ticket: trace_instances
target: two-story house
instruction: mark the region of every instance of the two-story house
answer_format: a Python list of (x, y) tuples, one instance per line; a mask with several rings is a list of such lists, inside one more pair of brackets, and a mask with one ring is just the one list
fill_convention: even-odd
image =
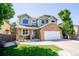
[(21, 14), (23, 15), (19, 15), (18, 18), (17, 22), (15, 23), (17, 24), (16, 29), (17, 27), (16, 31), (17, 31), (16, 35), (16, 39), (21, 41), (24, 40), (28, 40), (26, 39), (33, 40), (35, 39), (40, 40), (57, 40), (62, 38), (62, 34), (60, 29), (59, 28), (57, 24), (57, 20), (54, 16), (46, 15), (41, 16), (37, 18), (33, 18), (26, 14)]

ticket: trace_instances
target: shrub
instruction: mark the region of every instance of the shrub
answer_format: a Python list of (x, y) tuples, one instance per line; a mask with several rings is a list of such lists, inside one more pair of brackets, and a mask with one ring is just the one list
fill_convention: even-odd
[(19, 47), (15, 46), (11, 46), (13, 47), (9, 47), (4, 51), (3, 52), (4, 54), (2, 55), (9, 56), (57, 56), (58, 54), (50, 49), (49, 48), (45, 48), (35, 47), (31, 47), (23, 46)]

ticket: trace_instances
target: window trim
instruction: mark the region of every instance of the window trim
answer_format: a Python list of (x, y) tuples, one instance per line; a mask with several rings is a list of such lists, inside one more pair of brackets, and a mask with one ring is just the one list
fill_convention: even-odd
[(37, 22), (35, 21), (37, 20), (32, 20), (33, 23)]
[(50, 22), (48, 21), (50, 20), (46, 19), (46, 24)]
[[(22, 35), (26, 36), (29, 35), (29, 30), (27, 29), (22, 29)], [(23, 30), (28, 30), (28, 34), (23, 34)]]
[(45, 24), (45, 20), (41, 20), (41, 23), (44, 24)]
[[(21, 24), (26, 25), (30, 24), (29, 23), (29, 22), (28, 18), (25, 18), (21, 19)], [(23, 21), (24, 19), (28, 20), (28, 24), (24, 24)]]
[(54, 19), (53, 21), (52, 19), (51, 22), (55, 23)]

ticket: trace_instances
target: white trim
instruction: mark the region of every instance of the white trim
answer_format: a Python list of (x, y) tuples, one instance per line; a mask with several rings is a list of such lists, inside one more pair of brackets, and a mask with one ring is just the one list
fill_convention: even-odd
[(25, 29), (39, 29), (39, 27), (29, 27), (21, 25), (15, 27), (17, 28), (21, 28), (22, 30), (22, 28)]
[[(24, 25), (29, 25), (29, 21), (27, 17), (20, 19), (21, 20), (20, 23)], [(28, 20), (28, 24), (23, 24), (23, 20), (26, 19)]]
[[(51, 23), (48, 23), (39, 27), (28, 27), (24, 26), (20, 25), (22, 26), (17, 26), (17, 28), (21, 28), (28, 29), (39, 29), (43, 27), (48, 25), (49, 24)], [(51, 24), (55, 24), (56, 23), (53, 23)], [(56, 25), (57, 25), (58, 24), (56, 24)]]
[[(47, 40), (60, 40), (61, 38), (61, 36), (60, 31), (44, 31), (44, 39)], [(50, 36), (49, 37), (49, 35), (50, 35)]]

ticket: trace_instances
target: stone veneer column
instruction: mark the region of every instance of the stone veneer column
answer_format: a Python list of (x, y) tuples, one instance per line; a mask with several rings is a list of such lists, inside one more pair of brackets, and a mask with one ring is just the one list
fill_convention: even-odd
[(29, 29), (30, 40), (32, 40), (32, 29)]

